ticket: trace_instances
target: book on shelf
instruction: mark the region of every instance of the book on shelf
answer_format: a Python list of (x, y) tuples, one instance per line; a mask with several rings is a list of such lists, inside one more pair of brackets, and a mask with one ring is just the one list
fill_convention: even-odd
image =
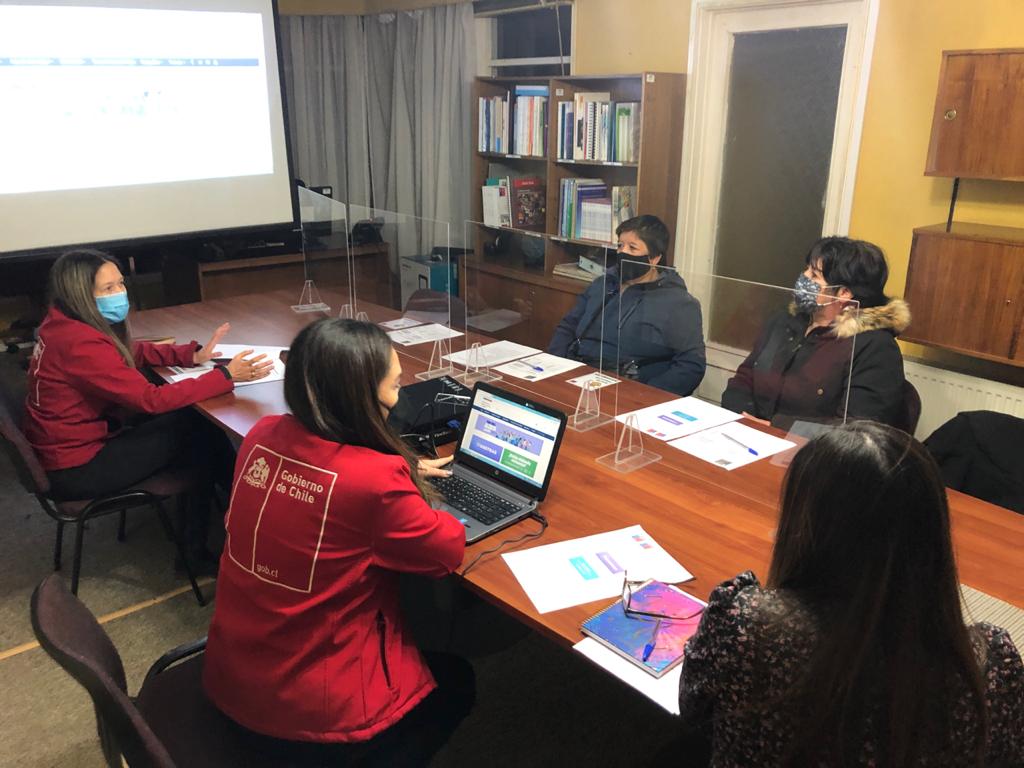
[(480, 97), (478, 107), (478, 151), (494, 153), (510, 153), (510, 147), (508, 139), (509, 131), (509, 95), (506, 91), (505, 96)]
[(557, 159), (564, 160), (628, 163), (637, 163), (639, 156), (640, 121), (641, 108), (639, 102), (613, 102), (608, 92), (581, 92), (576, 94), (572, 102), (564, 101), (558, 103), (558, 138)]
[(546, 155), (548, 85), (516, 85), (514, 89), (515, 107), (513, 119), (514, 123), (514, 138), (513, 151), (518, 155), (541, 157)]
[(581, 281), (582, 282), (591, 282), (595, 279), (596, 275), (579, 266), (577, 263), (569, 262), (554, 265), (552, 271), (553, 275)]
[(485, 186), (481, 188), (483, 217), (485, 226), (500, 227), (510, 227), (512, 223), (509, 180), (506, 178), (502, 179), (488, 178)]
[(601, 179), (582, 179), (568, 178), (562, 180), (560, 190), (558, 234), (563, 237), (615, 242), (615, 231), (622, 222), (635, 215), (636, 186), (608, 186)]
[(535, 176), (511, 178), (511, 203), (512, 225), (517, 228), (542, 232), (545, 228), (546, 222), (546, 187), (543, 179)]
[(611, 230), (613, 237), (615, 232), (622, 223), (636, 215), (635, 201), (636, 197), (636, 186), (613, 186), (611, 192), (611, 201), (612, 209)]
[(683, 661), (685, 643), (696, 633), (705, 603), (686, 594), (673, 585), (650, 580), (632, 593), (631, 608), (671, 616), (693, 616), (680, 620), (625, 613), (621, 599), (585, 621), (581, 627), (582, 632), (655, 677), (660, 678)]

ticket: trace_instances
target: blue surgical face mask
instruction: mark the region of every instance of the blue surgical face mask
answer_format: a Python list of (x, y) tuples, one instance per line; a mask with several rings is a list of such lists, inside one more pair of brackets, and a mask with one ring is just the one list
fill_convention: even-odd
[(818, 309), (817, 297), (820, 291), (819, 287), (812, 279), (801, 273), (794, 284), (793, 291), (793, 297), (799, 311), (808, 314), (812, 313)]
[(101, 315), (110, 323), (117, 323), (122, 322), (126, 319), (129, 309), (129, 301), (125, 290), (118, 293), (96, 297), (96, 305)]

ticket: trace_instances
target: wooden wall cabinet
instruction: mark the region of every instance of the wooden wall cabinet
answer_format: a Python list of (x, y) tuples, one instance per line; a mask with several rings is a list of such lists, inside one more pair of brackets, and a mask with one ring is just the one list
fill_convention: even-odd
[(986, 179), (1024, 180), (1024, 49), (998, 49), (994, 50), (944, 51), (943, 55), (925, 175)]
[(988, 360), (1024, 366), (1024, 343), (1021, 339), (1024, 316), (1024, 229), (953, 221), (960, 178), (1024, 181), (1024, 48), (943, 52), (925, 175), (954, 177), (947, 223), (914, 229), (905, 295), (911, 307), (912, 322), (902, 338)]
[(948, 233), (944, 225), (917, 228), (914, 233), (906, 296), (912, 311), (912, 324), (902, 336), (905, 340), (939, 346), (977, 357), (1024, 366), (1024, 343), (1020, 342), (1024, 319), (1024, 231), (1012, 228), (970, 224), (954, 224)]

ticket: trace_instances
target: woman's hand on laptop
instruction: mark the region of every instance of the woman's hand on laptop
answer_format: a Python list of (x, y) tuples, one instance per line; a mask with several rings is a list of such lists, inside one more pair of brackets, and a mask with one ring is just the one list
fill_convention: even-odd
[(420, 459), (417, 468), (420, 475), (425, 478), (434, 477), (447, 477), (451, 475), (451, 470), (442, 469), (453, 460), (453, 456), (436, 459)]

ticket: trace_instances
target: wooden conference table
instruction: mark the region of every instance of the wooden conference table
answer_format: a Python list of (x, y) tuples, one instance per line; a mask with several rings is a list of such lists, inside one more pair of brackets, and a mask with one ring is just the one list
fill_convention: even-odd
[[(621, 474), (597, 464), (595, 458), (614, 450), (615, 432), (611, 424), (585, 433), (567, 431), (543, 511), (551, 525), (541, 538), (521, 545), (535, 546), (639, 524), (696, 577), (682, 588), (705, 600), (715, 585), (747, 569), (766, 577), (777, 520), (777, 501), (784, 469), (767, 458), (730, 473), (654, 440), (649, 446), (662, 455), (662, 461), (629, 474)], [(205, 344), (215, 327), (228, 320), (233, 327), (226, 342), (288, 346), (297, 331), (323, 314), (295, 314), (290, 308), (297, 291), (282, 290), (133, 313), (131, 323), (134, 335), (173, 335), (180, 341), (194, 338)], [(1024, 609), (1024, 516), (950, 490), (954, 540), (961, 582)], [(498, 552), (484, 557), (465, 578), (467, 586), (520, 620), (562, 643), (577, 643), (580, 623), (610, 600), (539, 615)], [(243, 436), (262, 416), (287, 412), (280, 381), (242, 387), (196, 406), (229, 433)], [(555, 405), (572, 414), (581, 390), (563, 381), (588, 370), (584, 368), (534, 384), (505, 376), (497, 385)], [(630, 380), (602, 391), (602, 409), (620, 413), (667, 400), (666, 393)], [(432, 344), (398, 348), (406, 379), (428, 367)], [(465, 563), (503, 539), (536, 530), (539, 523), (528, 520), (468, 548)], [(374, 323), (400, 316), (398, 312), (360, 303)], [(336, 297), (324, 297), (336, 310), (343, 302)], [(465, 338), (453, 339), (453, 348), (460, 349)]]

